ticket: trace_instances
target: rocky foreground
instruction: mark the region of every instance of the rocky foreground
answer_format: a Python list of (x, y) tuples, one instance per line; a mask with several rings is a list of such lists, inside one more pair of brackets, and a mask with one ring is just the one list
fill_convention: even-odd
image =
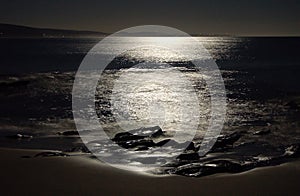
[[(228, 135), (220, 135), (211, 149), (205, 156), (199, 156), (200, 143), (194, 142), (177, 143), (177, 142), (171, 139), (165, 139), (155, 142), (159, 138), (164, 137), (164, 133), (160, 127), (152, 127), (150, 128), (144, 128), (116, 134), (112, 140), (121, 147), (137, 151), (147, 150), (151, 148), (158, 148), (167, 145), (179, 147), (186, 147), (182, 154), (176, 157), (175, 161), (164, 164), (157, 172), (159, 174), (174, 174), (186, 176), (197, 177), (218, 173), (236, 173), (246, 171), (258, 167), (276, 165), (289, 161), (300, 156), (300, 144), (295, 144), (278, 148), (263, 142), (252, 142), (235, 145), (235, 143), (247, 133), (243, 132), (234, 132)], [(266, 131), (252, 133), (261, 136), (270, 133)]]
[[(179, 143), (167, 137), (165, 133), (159, 126), (142, 128), (115, 134), (112, 141), (121, 147), (133, 151), (139, 151), (139, 152), (168, 147), (172, 147), (178, 149), (183, 149), (181, 154), (173, 159), (171, 162), (167, 162), (152, 173), (159, 174), (173, 174), (194, 177), (199, 177), (219, 173), (238, 173), (259, 167), (276, 165), (294, 160), (300, 157), (300, 144), (293, 144), (286, 146), (275, 147), (268, 143), (264, 142), (239, 142), (242, 138), (247, 136), (248, 132), (236, 132), (226, 135), (220, 135), (213, 146), (207, 154), (201, 156), (200, 142), (190, 141)], [(80, 153), (89, 154), (92, 152), (85, 145), (81, 144), (61, 151), (44, 151), (33, 156), (22, 156), (22, 158), (57, 157), (68, 157)], [(57, 132), (57, 137), (68, 140), (80, 137), (77, 131)], [(30, 135), (18, 134), (8, 137), (12, 139), (31, 141), (35, 138)], [(253, 132), (252, 134), (258, 137), (263, 137), (269, 134), (269, 131)], [(97, 145), (96, 140), (92, 145)], [(94, 155), (89, 157), (95, 158)], [(98, 148), (101, 150), (101, 146)]]

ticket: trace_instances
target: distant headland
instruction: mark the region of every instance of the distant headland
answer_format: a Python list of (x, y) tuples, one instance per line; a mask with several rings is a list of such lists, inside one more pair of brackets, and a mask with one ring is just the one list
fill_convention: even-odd
[(39, 28), (36, 28), (24, 26), (8, 24), (1, 24), (0, 22), (0, 39), (1, 37), (14, 38), (65, 38), (86, 37), (101, 37), (106, 36), (109, 34), (108, 33), (89, 31), (65, 30), (63, 29)]

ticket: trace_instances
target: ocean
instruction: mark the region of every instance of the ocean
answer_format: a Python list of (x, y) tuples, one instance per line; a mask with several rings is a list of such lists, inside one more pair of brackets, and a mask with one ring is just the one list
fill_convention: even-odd
[[(288, 148), (300, 144), (300, 131), (299, 126), (300, 108), (300, 57), (299, 53), (300, 43), (300, 38), (294, 37), (198, 37), (197, 40), (205, 47), (220, 69), (225, 85), (227, 100), (227, 108), (226, 119), (221, 134), (225, 137), (237, 132), (240, 136), (230, 147), (224, 146), (211, 152), (211, 160), (233, 160), (242, 164), (249, 162), (255, 162), (268, 160), (271, 165), (273, 158), (283, 157)], [(75, 135), (63, 137), (61, 133), (72, 130), (76, 130), (73, 120), (72, 105), (72, 90), (75, 74), (81, 62), (89, 50), (102, 39), (98, 38), (64, 38), (24, 39), (2, 38), (0, 42), (0, 102), (1, 106), (0, 123), (0, 147), (47, 149), (66, 151), (83, 146), (81, 139)], [(204, 76), (195, 71), (180, 55), (174, 54), (161, 49), (155, 50), (146, 47), (141, 49), (127, 52), (114, 59), (102, 74), (95, 97), (95, 104), (99, 121), (108, 135), (112, 138), (121, 131), (137, 129), (141, 127), (160, 126), (165, 133), (164, 139), (169, 139), (173, 137), (175, 132), (182, 132), (188, 135), (192, 125), (197, 122), (197, 129), (193, 141), (196, 145), (201, 143), (210, 117), (210, 97), (205, 84)], [(190, 110), (196, 113), (190, 123), (181, 120), (179, 99), (183, 101)], [(126, 38), (125, 42), (141, 42), (146, 40), (147, 44), (151, 44), (151, 40), (156, 38), (139, 38)], [(143, 63), (149, 61), (160, 65), (156, 68), (144, 66), (136, 67), (136, 63)], [(93, 145), (96, 153), (108, 154), (109, 148)], [(33, 136), (29, 139), (12, 140), (17, 133)], [(183, 41), (185, 50), (193, 52), (192, 43)], [(133, 156), (135, 166), (140, 158)], [(122, 46), (122, 40), (113, 44)], [(165, 87), (155, 82), (164, 82)], [(180, 174), (181, 169), (174, 172)], [(154, 105), (153, 110), (148, 108)], [(173, 171), (166, 170), (169, 174)], [(121, 100), (127, 100), (126, 104)], [(169, 92), (171, 86), (173, 91)]]

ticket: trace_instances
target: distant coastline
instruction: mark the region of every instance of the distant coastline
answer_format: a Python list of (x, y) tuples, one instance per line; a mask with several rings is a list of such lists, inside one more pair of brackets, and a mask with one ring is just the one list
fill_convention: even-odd
[(109, 34), (108, 33), (89, 31), (66, 30), (61, 29), (41, 28), (36, 28), (24, 26), (8, 24), (0, 24), (0, 38), (68, 38), (89, 37), (101, 37), (106, 36)]
[[(20, 25), (8, 24), (0, 23), (0, 38), (76, 38), (99, 37), (104, 37), (110, 35), (110, 33), (102, 32), (91, 31), (71, 30), (62, 29), (42, 28), (38, 28)], [(128, 36), (128, 37), (132, 36), (151, 37), (170, 37), (174, 36), (174, 35), (166, 33), (148, 32), (137, 32), (133, 34), (132, 33), (124, 34), (124, 36)], [(191, 36), (200, 37), (238, 37), (233, 35), (208, 34), (191, 34)]]

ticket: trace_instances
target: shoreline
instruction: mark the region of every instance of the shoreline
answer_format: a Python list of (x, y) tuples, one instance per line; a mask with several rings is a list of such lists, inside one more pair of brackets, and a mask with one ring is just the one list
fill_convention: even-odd
[(298, 181), (300, 177), (300, 160), (286, 163), (276, 166), (263, 167), (250, 170), (242, 173), (232, 174), (218, 174), (197, 178), (192, 178), (180, 176), (156, 176), (140, 174), (118, 169), (104, 164), (97, 160), (82, 156), (58, 157), (50, 157), (20, 158), (23, 156), (32, 156), (45, 150), (31, 150), (0, 148), (0, 164), (2, 169), (1, 176), (2, 174), (1, 193), (17, 195), (22, 194), (36, 194), (51, 195), (56, 194), (63, 195), (67, 194), (78, 195), (86, 194), (93, 195), (130, 195), (134, 194), (147, 195), (183, 194), (187, 195), (214, 194), (244, 194), (248, 195), (259, 194), (295, 194), (300, 192), (300, 187)]

